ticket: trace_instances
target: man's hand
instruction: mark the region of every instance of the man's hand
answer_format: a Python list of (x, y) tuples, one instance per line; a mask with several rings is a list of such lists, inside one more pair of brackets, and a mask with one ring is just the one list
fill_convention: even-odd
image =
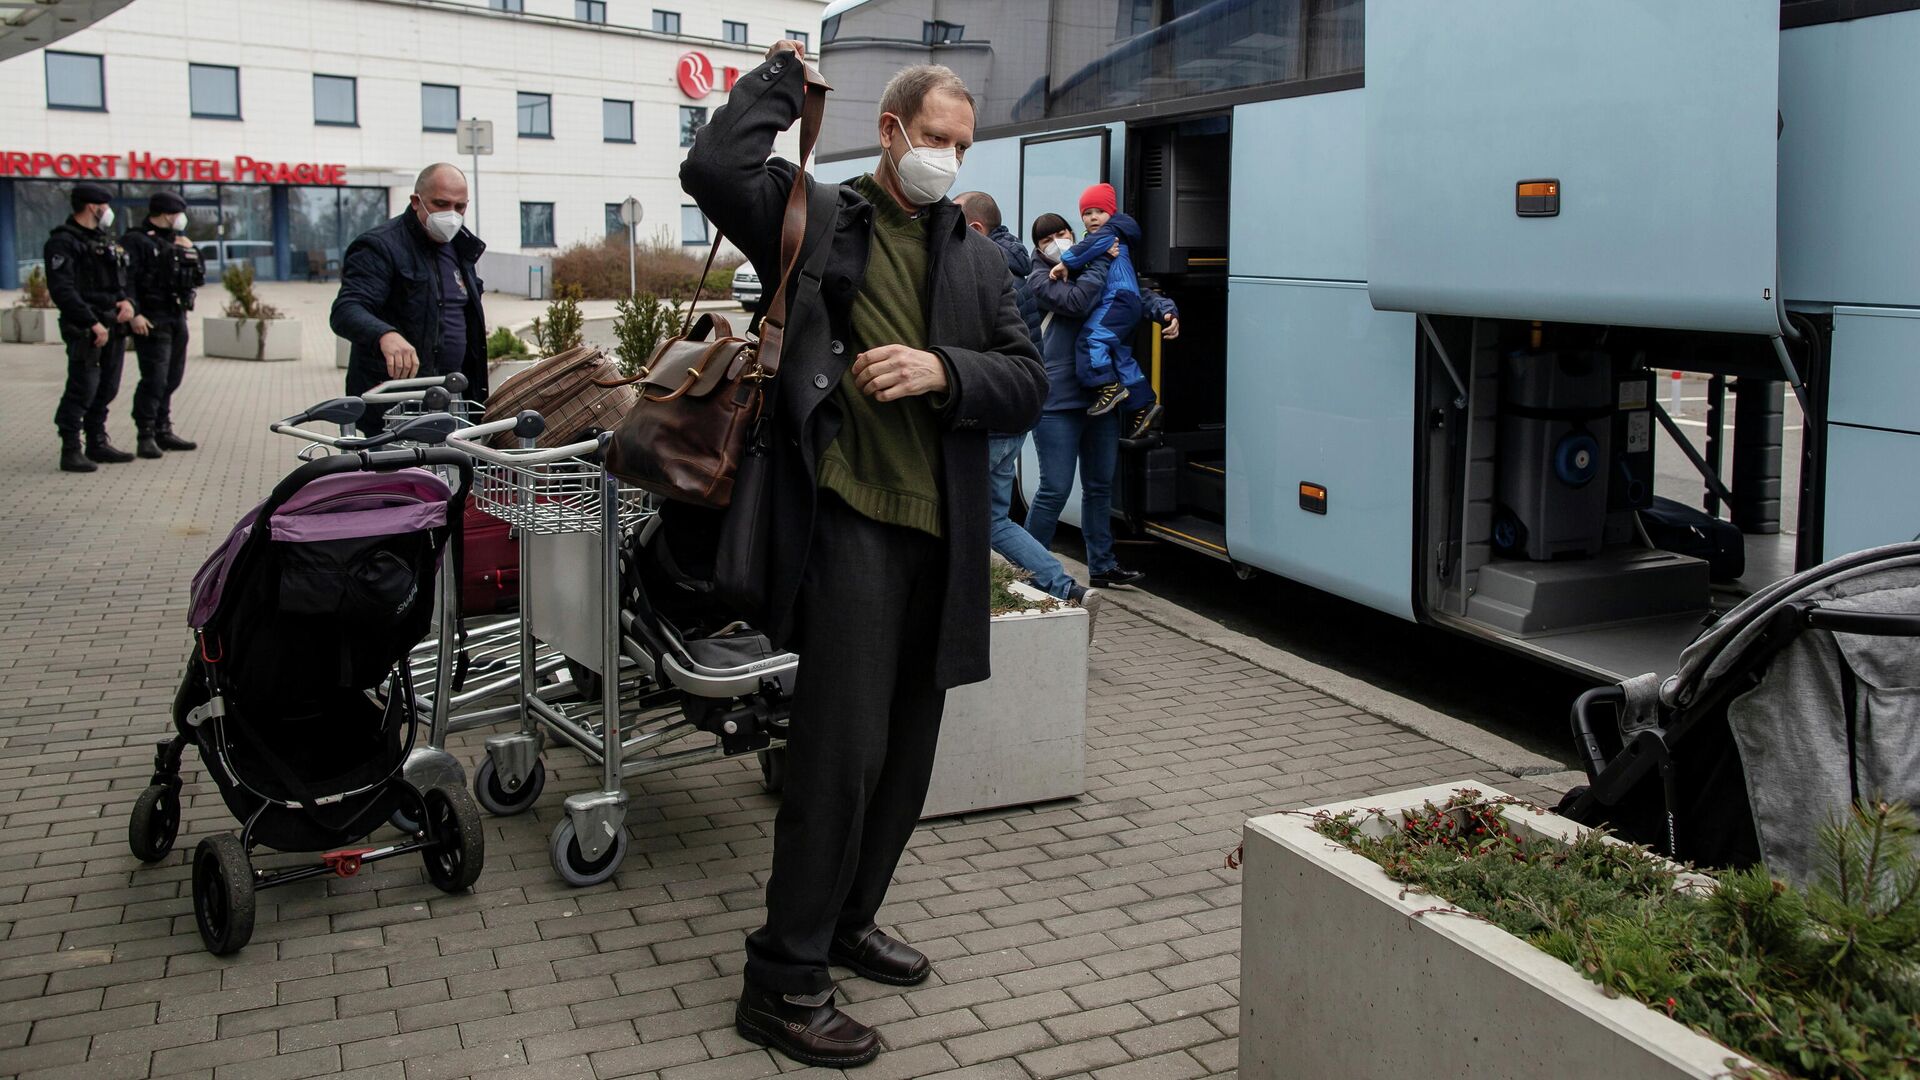
[(858, 389), (878, 401), (890, 401), (948, 390), (949, 386), (944, 362), (933, 353), (897, 344), (888, 344), (857, 354), (852, 367)]
[(1062, 263), (1055, 263), (1049, 271), (1049, 276), (1050, 280), (1057, 281), (1065, 280), (1069, 272), (1067, 267)]
[(173, 241), (176, 246), (188, 249), (192, 249), (194, 246), (193, 242), (184, 235), (176, 234)]
[(143, 315), (136, 315), (132, 321), (132, 330), (134, 334), (141, 336), (147, 336), (151, 328), (151, 322)]
[(1164, 323), (1161, 336), (1165, 340), (1172, 340), (1178, 338), (1180, 331), (1179, 318), (1175, 316), (1170, 318)]
[(804, 60), (806, 56), (805, 45), (792, 39), (781, 39), (770, 46), (767, 53), (767, 59), (771, 59), (778, 53), (784, 50), (794, 52), (798, 58)]
[(410, 378), (417, 374), (419, 367), (419, 357), (413, 346), (397, 331), (389, 331), (380, 337), (378, 344), (385, 361), (389, 378), (396, 379)]
[(104, 347), (107, 343), (110, 335), (107, 327), (97, 321), (91, 328), (93, 346), (97, 348)]
[(135, 319), (135, 312), (130, 300), (123, 299), (116, 302), (116, 314), (115, 318), (117, 323), (127, 323)]

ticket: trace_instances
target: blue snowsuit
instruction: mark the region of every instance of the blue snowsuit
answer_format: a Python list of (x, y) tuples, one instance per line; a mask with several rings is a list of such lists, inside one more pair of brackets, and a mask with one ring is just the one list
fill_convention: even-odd
[(1143, 235), (1137, 222), (1125, 213), (1114, 213), (1107, 223), (1074, 245), (1060, 261), (1074, 272), (1101, 257), (1119, 240), (1120, 250), (1109, 265), (1105, 290), (1099, 306), (1088, 317), (1076, 342), (1076, 369), (1081, 385), (1092, 388), (1118, 381), (1128, 390), (1127, 411), (1133, 412), (1151, 405), (1156, 401), (1152, 386), (1132, 355), (1131, 339), (1143, 315), (1161, 324), (1179, 315), (1173, 301), (1157, 293), (1143, 296), (1128, 247), (1139, 243)]

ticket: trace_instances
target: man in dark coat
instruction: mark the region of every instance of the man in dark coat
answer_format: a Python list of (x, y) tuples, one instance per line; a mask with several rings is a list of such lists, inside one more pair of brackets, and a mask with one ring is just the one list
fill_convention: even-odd
[[(801, 263), (826, 243), (822, 273), (796, 275), (774, 407), (770, 449), (772, 548), (763, 628), (802, 657), (787, 746), (788, 772), (778, 817), (765, 925), (751, 935), (735, 1026), (742, 1036), (810, 1064), (843, 1068), (871, 1060), (879, 1051), (877, 1034), (836, 1009), (829, 961), (870, 979), (908, 986), (927, 978), (927, 957), (879, 930), (874, 919), (924, 803), (947, 689), (989, 676), (987, 432), (1024, 431), (1036, 421), (1047, 387), (999, 249), (971, 230), (945, 192), (974, 133), (973, 99), (950, 69), (929, 65), (903, 69), (883, 92), (877, 126), (883, 156), (877, 172), (831, 188), (835, 214), (809, 213)], [(779, 274), (779, 236), (795, 164), (769, 158), (776, 135), (801, 115), (806, 75), (798, 42), (780, 41), (759, 68), (740, 76), (726, 103), (699, 133), (680, 174), (684, 188), (773, 285)]]
[[(469, 384), (464, 397), (482, 403), (487, 393), (486, 329), (476, 264), (486, 245), (462, 224), (469, 191), (464, 173), (449, 163), (426, 167), (418, 176), (408, 209), (357, 237), (346, 250), (330, 324), (336, 335), (352, 343), (345, 392), (355, 396), (388, 379), (464, 373)], [(359, 423), (363, 433), (378, 432), (385, 406), (369, 405)]]
[(58, 309), (60, 330), (67, 351), (68, 367), (65, 389), (57, 407), (55, 421), (62, 444), (59, 466), (65, 472), (93, 472), (98, 463), (116, 464), (134, 461), (133, 455), (111, 445), (107, 431), (108, 409), (119, 388), (128, 326), (136, 315), (128, 285), (126, 253), (108, 230), (113, 222), (112, 193), (98, 184), (80, 183), (70, 193), (73, 215), (53, 230), (43, 249), (49, 292)]

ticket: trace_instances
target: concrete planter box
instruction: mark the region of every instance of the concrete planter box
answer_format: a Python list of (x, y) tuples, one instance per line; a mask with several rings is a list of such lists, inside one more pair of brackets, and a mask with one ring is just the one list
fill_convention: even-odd
[(266, 361), (299, 360), (302, 355), (302, 328), (299, 320), (287, 318), (264, 320), (209, 317), (203, 319), (201, 343), (204, 354), (213, 357)]
[(58, 309), (52, 308), (12, 307), (0, 310), (0, 340), (31, 344), (60, 342)]
[[(1485, 921), (1434, 911), (1446, 901), (1402, 888), (1370, 860), (1313, 831), (1310, 812), (1254, 818), (1245, 826), (1240, 1076), (1260, 1080), (1283, 1077), (1398, 1080), (1413, 1076), (1577, 1080), (1725, 1077), (1741, 1056), (1634, 1000), (1611, 997), (1568, 966)], [(1389, 815), (1444, 801), (1459, 787), (1474, 787), (1493, 798), (1502, 794), (1480, 784), (1462, 781), (1319, 808), (1329, 811), (1378, 810)], [(1504, 815), (1516, 830), (1567, 840), (1585, 831), (1565, 818), (1508, 807)], [(1390, 825), (1376, 820), (1382, 836)]]
[[(1089, 632), (1088, 613), (1077, 607), (996, 616), (990, 629), (992, 678), (948, 693), (932, 780), (922, 817), (931, 818), (1076, 796), (1085, 793), (1086, 711)], [(1020, 585), (1013, 586), (1039, 603), (1044, 595)]]
[(336, 338), (336, 368), (344, 370), (350, 366), (352, 343), (342, 338)]

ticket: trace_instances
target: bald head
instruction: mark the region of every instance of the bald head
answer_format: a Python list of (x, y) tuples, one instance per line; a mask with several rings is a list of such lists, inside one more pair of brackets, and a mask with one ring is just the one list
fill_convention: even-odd
[(437, 243), (449, 242), (460, 227), (459, 218), (446, 218), (452, 224), (443, 232), (436, 234), (430, 220), (437, 214), (450, 214), (464, 216), (469, 200), (468, 182), (463, 172), (452, 164), (438, 163), (425, 168), (417, 177), (410, 207), (423, 227)]
[(428, 166), (418, 174), (413, 190), (415, 194), (426, 195), (439, 184), (450, 182), (457, 185), (461, 191), (466, 191), (467, 181), (463, 171), (453, 164), (440, 162)]
[(953, 200), (962, 210), (968, 225), (983, 233), (988, 233), (1002, 225), (1002, 215), (997, 203), (989, 194), (979, 191), (968, 191), (955, 196)]

